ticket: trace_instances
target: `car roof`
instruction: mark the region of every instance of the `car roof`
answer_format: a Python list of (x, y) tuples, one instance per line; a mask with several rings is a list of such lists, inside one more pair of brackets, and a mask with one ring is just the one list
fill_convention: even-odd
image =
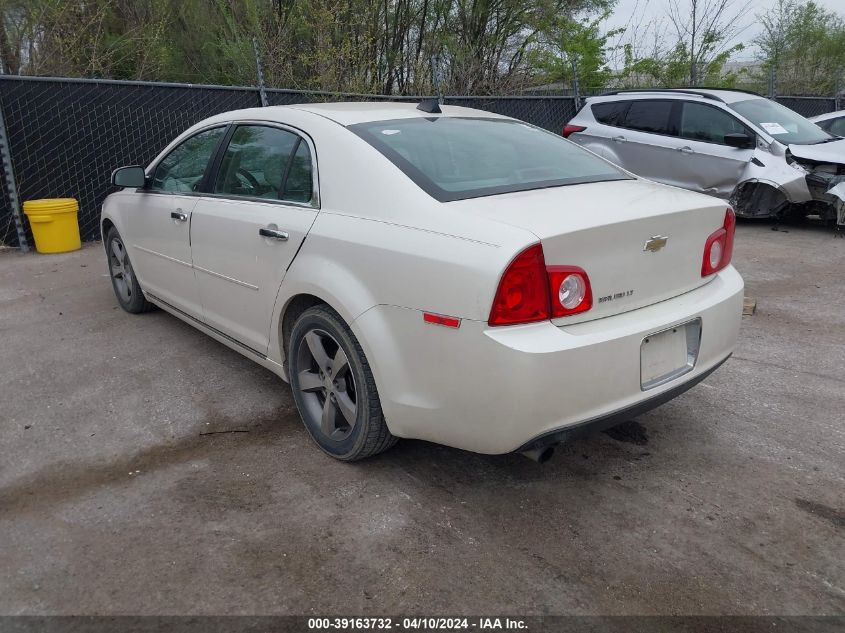
[(457, 106), (441, 106), (442, 114), (433, 114), (418, 109), (419, 102), (373, 101), (369, 102), (347, 102), (311, 103), (255, 108), (226, 112), (207, 119), (204, 123), (227, 120), (260, 120), (284, 123), (289, 121), (293, 112), (302, 112), (319, 116), (345, 126), (361, 123), (399, 119), (442, 117), (465, 117), (505, 119), (510, 118), (492, 112)]
[(590, 100), (602, 101), (606, 100), (610, 101), (627, 97), (631, 98), (658, 97), (662, 98), (671, 97), (688, 99), (693, 98), (724, 103), (728, 104), (752, 99), (765, 98), (756, 93), (739, 90), (712, 88), (696, 87), (692, 88), (662, 88), (621, 90), (604, 94)]
[(841, 111), (836, 111), (819, 115), (817, 116), (807, 118), (813, 122), (825, 121), (831, 119), (845, 117), (845, 110), (839, 110)]
[(418, 109), (419, 102), (375, 101), (377, 102), (341, 102), (298, 104), (291, 107), (323, 116), (345, 126), (361, 123), (386, 120), (412, 118), (428, 118), (440, 116), (461, 117), (510, 118), (498, 114), (466, 107), (441, 105), (441, 114), (434, 114)]

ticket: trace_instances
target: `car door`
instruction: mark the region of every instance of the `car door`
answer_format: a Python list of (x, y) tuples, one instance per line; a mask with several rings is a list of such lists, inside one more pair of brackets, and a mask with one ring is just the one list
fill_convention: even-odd
[(145, 291), (181, 310), (201, 319), (202, 310), (191, 258), (190, 231), (191, 218), (202, 184), (218, 145), (225, 135), (226, 126), (203, 130), (182, 141), (152, 168), (148, 185), (136, 192), (136, 203), (126, 217), (127, 229), (125, 238), (128, 242), (134, 269)]
[(679, 100), (655, 99), (638, 99), (631, 101), (626, 113), (623, 127), (611, 138), (612, 144), (611, 149), (620, 159), (622, 166), (636, 174), (657, 181), (684, 187), (676, 166), (678, 157), (676, 116), (679, 105)]
[(756, 141), (748, 148), (739, 148), (728, 146), (724, 140), (727, 134), (746, 134), (752, 139), (756, 139), (755, 133), (729, 113), (715, 106), (704, 103), (684, 101), (680, 115), (679, 132), (681, 142), (677, 165), (684, 173), (685, 187), (693, 190), (723, 198), (729, 198), (754, 154)]
[[(571, 135), (569, 139), (579, 144), (618, 164), (621, 160), (617, 153), (620, 136), (624, 138), (624, 133), (619, 129), (623, 124), (630, 101), (610, 101), (595, 103), (590, 103), (586, 105), (595, 120), (595, 124), (590, 123), (588, 114), (582, 110), (570, 123), (585, 129)], [(618, 141), (612, 141), (615, 137)]]
[(192, 257), (206, 323), (258, 353), (267, 353), (271, 318), (277, 293), (287, 269), (316, 218), (318, 207), (314, 154), (309, 140), (294, 130), (273, 124), (243, 123), (232, 128), (216, 161), (212, 186), (198, 201), (191, 220)]

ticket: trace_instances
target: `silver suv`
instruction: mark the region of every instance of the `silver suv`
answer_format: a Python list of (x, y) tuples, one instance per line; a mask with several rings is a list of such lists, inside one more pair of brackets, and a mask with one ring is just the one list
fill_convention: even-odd
[(588, 99), (585, 105), (563, 129), (564, 136), (636, 174), (653, 180), (730, 200), (739, 215), (749, 217), (780, 217), (788, 212), (804, 215), (817, 214), (845, 225), (845, 140), (830, 134), (788, 108), (754, 93), (732, 90), (696, 88), (622, 91)]

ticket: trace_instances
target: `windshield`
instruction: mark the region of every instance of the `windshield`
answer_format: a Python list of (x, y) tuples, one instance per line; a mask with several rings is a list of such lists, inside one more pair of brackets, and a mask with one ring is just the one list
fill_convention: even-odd
[(763, 98), (756, 98), (729, 104), (731, 108), (777, 140), (785, 145), (794, 144), (814, 144), (826, 141), (833, 138), (815, 124), (786, 107), (773, 101)]
[(353, 125), (348, 128), (377, 149), (424, 190), (441, 202), (534, 189), (601, 181), (628, 179), (627, 175), (609, 163), (591, 154), (559, 136), (517, 121), (502, 119), (431, 117), (372, 122)]

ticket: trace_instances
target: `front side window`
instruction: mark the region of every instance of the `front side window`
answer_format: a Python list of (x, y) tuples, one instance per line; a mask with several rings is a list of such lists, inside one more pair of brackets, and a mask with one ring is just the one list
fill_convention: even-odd
[(730, 104), (729, 107), (777, 140), (785, 145), (794, 144), (814, 144), (832, 140), (832, 136), (815, 124), (781, 104), (762, 97), (744, 100)]
[(150, 188), (155, 191), (174, 192), (194, 192), (199, 190), (208, 164), (225, 132), (226, 127), (219, 127), (204, 131), (189, 138), (174, 148), (156, 167)]
[(312, 163), (307, 144), (297, 134), (277, 128), (257, 125), (243, 125), (236, 129), (224, 153), (214, 188), (215, 193), (266, 199), (291, 201), (307, 203), (312, 200)]
[(557, 135), (517, 121), (501, 119), (444, 117), (430, 117), (371, 122), (352, 125), (348, 128), (374, 147), (398, 167), (422, 189), (442, 202), (535, 189), (591, 182), (627, 179), (627, 175), (616, 167)]
[(676, 131), (672, 123), (672, 111), (675, 101), (663, 100), (636, 100), (631, 103), (626, 115), (624, 127), (634, 130), (665, 135), (675, 135)]
[(724, 137), (730, 134), (748, 134), (748, 130), (735, 118), (729, 114), (715, 107), (699, 103), (689, 102), (684, 102), (681, 117), (679, 134), (682, 138), (712, 143), (725, 144)]

